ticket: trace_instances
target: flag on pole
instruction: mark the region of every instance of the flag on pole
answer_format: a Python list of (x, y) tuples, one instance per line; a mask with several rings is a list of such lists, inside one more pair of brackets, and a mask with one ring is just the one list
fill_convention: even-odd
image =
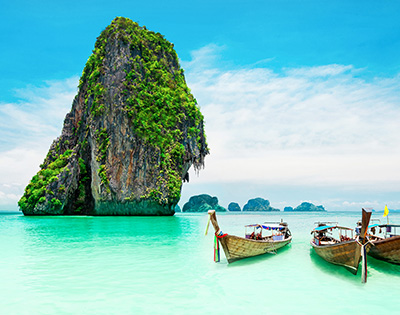
[(385, 205), (383, 217), (385, 217), (389, 214), (389, 210), (387, 206), (388, 205)]

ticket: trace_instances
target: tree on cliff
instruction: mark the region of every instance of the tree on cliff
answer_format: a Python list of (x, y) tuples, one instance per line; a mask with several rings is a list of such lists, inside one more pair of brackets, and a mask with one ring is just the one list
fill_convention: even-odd
[(197, 171), (204, 166), (204, 158), (209, 152), (205, 138), (203, 118), (196, 101), (188, 88), (173, 45), (160, 34), (152, 32), (125, 18), (117, 17), (98, 37), (92, 54), (85, 65), (79, 84), (79, 90), (73, 102), (71, 112), (66, 115), (61, 136), (54, 141), (38, 173), (32, 178), (18, 204), (23, 213), (29, 215), (62, 214), (104, 215), (172, 215), (180, 196), (183, 180), (192, 164)]

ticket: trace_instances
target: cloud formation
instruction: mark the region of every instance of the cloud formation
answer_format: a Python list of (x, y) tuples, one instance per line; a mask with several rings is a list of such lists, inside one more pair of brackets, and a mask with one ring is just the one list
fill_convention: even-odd
[(70, 110), (72, 102), (77, 90), (78, 76), (60, 81), (51, 81), (45, 82), (44, 86), (39, 87), (35, 86), (28, 86), (23, 89), (16, 90), (17, 98), (21, 101), (14, 103), (0, 103), (0, 129), (3, 135), (0, 141), (0, 150), (3, 151), (22, 146), (34, 147), (54, 138), (54, 134), (59, 134), (65, 114)]
[(21, 196), (25, 187), (35, 173), (39, 170), (39, 166), (43, 161), (53, 140), (60, 135), (64, 118), (66, 114), (70, 109), (77, 90), (78, 76), (64, 80), (45, 82), (43, 87), (29, 86), (16, 92), (20, 101), (15, 103), (0, 103), (0, 129), (2, 136), (0, 140), (0, 207), (7, 207), (7, 210), (15, 210), (17, 202)]
[[(400, 77), (364, 79), (362, 69), (356, 69), (351, 65), (331, 65), (275, 70), (268, 68), (268, 61), (238, 69), (228, 69), (219, 66), (224, 47), (210, 45), (192, 53), (192, 61), (182, 62), (188, 84), (197, 99), (205, 118), (207, 138), (212, 154), (206, 158), (206, 169), (184, 189), (183, 194), (203, 193), (206, 186), (221, 198), (225, 192), (217, 191), (221, 185), (235, 185), (235, 197), (244, 200), (255, 197), (252, 193), (268, 198), (269, 196), (256, 193), (256, 187), (280, 187), (287, 194), (290, 190), (297, 197), (296, 202), (285, 197), (278, 191), (275, 207), (296, 206), (304, 199), (309, 199), (330, 209), (355, 208), (363, 205), (382, 206), (382, 193), (397, 194), (400, 190), (400, 114)], [(13, 210), (25, 187), (33, 175), (38, 171), (52, 141), (60, 135), (64, 117), (69, 110), (76, 92), (78, 77), (58, 81), (46, 82), (42, 87), (30, 86), (17, 92), (21, 101), (13, 103), (0, 103), (0, 129), (3, 136), (0, 141), (0, 206)], [(335, 197), (322, 197), (318, 194), (306, 196), (295, 187), (324, 188), (338, 187), (352, 193)], [(380, 196), (356, 197), (359, 191), (380, 192)], [(246, 190), (247, 196), (239, 197), (244, 182), (255, 184)], [(229, 189), (225, 189), (226, 201), (233, 201)], [(392, 201), (393, 207), (400, 208), (398, 198)]]
[(206, 120), (206, 130), (211, 153), (206, 162), (208, 167), (199, 177), (199, 182), (215, 182), (256, 181), (268, 184), (321, 185), (379, 185), (379, 190), (400, 185), (400, 123), (400, 77), (363, 79), (361, 75), (363, 71), (350, 65), (329, 65), (291, 69), (284, 69), (279, 73), (267, 68), (220, 69), (215, 64), (221, 47), (209, 46), (193, 53), (191, 62), (184, 63), (188, 83), (199, 103)]

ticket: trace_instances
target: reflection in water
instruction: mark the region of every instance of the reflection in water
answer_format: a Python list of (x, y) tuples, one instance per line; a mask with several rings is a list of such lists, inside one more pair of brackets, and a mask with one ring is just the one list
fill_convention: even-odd
[(370, 256), (368, 256), (368, 267), (372, 268), (378, 272), (380, 273), (384, 273), (389, 274), (392, 276), (400, 277), (400, 265), (393, 264), (380, 260), (374, 258)]
[(357, 275), (352, 274), (346, 267), (333, 264), (329, 262), (328, 262), (322, 258), (317, 254), (315, 252), (312, 247), (311, 249), (310, 247), (310, 259), (313, 263), (315, 267), (316, 267), (323, 272), (335, 277), (339, 277), (343, 279), (347, 279), (350, 281), (355, 279), (356, 281), (360, 282), (361, 280), (361, 265), (357, 274)]

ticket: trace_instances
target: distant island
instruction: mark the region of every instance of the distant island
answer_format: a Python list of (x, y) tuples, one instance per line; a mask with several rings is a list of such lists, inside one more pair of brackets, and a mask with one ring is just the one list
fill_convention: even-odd
[(278, 209), (274, 208), (270, 206), (270, 204), (269, 200), (266, 200), (262, 198), (258, 197), (258, 198), (251, 199), (245, 204), (243, 208), (243, 212), (246, 211), (281, 211)]
[(207, 194), (203, 194), (199, 195), (190, 197), (189, 202), (185, 203), (182, 209), (182, 212), (208, 212), (208, 210), (215, 210), (218, 212), (226, 212), (227, 210), (223, 207), (218, 204), (218, 199), (217, 197), (213, 197)]
[(228, 211), (232, 211), (239, 212), (241, 211), (241, 209), (238, 203), (234, 202), (231, 202), (228, 206)]
[(321, 212), (325, 211), (326, 212), (325, 208), (322, 205), (316, 206), (313, 204), (308, 202), (304, 202), (295, 208), (289, 206), (284, 208), (284, 211), (287, 212)]
[[(269, 200), (264, 199), (260, 197), (251, 199), (244, 205), (242, 210), (240, 206), (237, 202), (230, 202), (227, 209), (219, 205), (218, 198), (215, 196), (213, 197), (207, 194), (202, 194), (200, 195), (192, 196), (187, 203), (185, 203), (181, 211), (178, 205), (175, 209), (176, 212), (206, 212), (209, 210), (215, 210), (219, 212), (238, 212), (236, 213), (245, 212), (278, 212), (282, 210), (272, 207), (271, 206)], [(283, 211), (286, 212), (326, 212), (325, 208), (321, 205), (317, 206), (309, 202), (302, 202), (301, 204), (294, 208), (290, 206), (285, 207)]]

